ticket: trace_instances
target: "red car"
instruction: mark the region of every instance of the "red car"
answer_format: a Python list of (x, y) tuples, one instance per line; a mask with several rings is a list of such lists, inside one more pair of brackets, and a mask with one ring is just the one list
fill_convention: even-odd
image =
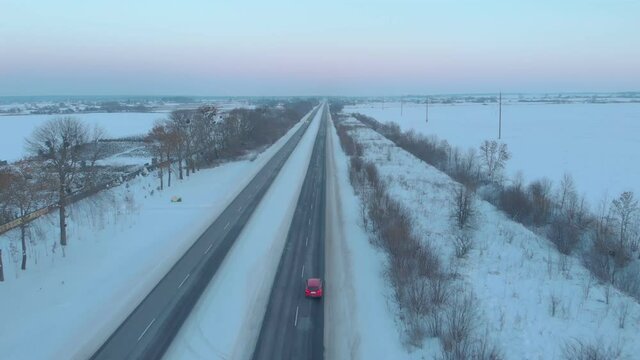
[(307, 280), (305, 292), (305, 296), (307, 297), (311, 297), (318, 298), (322, 297), (323, 293), (322, 283), (321, 279), (315, 278), (311, 278)]

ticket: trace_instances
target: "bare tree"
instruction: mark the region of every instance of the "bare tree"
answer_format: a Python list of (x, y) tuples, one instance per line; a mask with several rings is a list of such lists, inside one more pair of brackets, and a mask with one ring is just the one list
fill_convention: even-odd
[(175, 157), (182, 142), (181, 137), (183, 136), (175, 128), (167, 127), (167, 131), (165, 141), (165, 146), (164, 148), (166, 152), (165, 154), (167, 161), (167, 165), (168, 179), (167, 186), (171, 188), (171, 176), (173, 171), (172, 164)]
[(462, 231), (455, 235), (454, 239), (455, 253), (456, 257), (460, 258), (464, 258), (468, 254), (471, 249), (473, 244), (471, 234), (466, 231)]
[(198, 108), (193, 115), (194, 143), (195, 147), (193, 150), (200, 156), (204, 158), (203, 160), (209, 163), (219, 156), (220, 136), (218, 129), (218, 113), (219, 111), (217, 107), (209, 105), (205, 105)]
[(78, 119), (71, 117), (63, 117), (50, 120), (37, 128), (26, 142), (29, 153), (42, 160), (46, 168), (56, 176), (56, 183), (58, 199), (60, 236), (60, 244), (63, 248), (67, 245), (66, 212), (67, 198), (72, 192), (74, 181), (80, 172), (80, 163), (82, 159), (82, 146), (87, 143), (89, 136), (87, 126)]
[(559, 198), (558, 203), (558, 210), (562, 212), (565, 208), (565, 205), (573, 200), (577, 196), (575, 188), (574, 180), (570, 174), (565, 173), (561, 181), (560, 186), (558, 197)]
[(46, 186), (44, 182), (37, 178), (39, 172), (37, 168), (34, 168), (34, 164), (26, 161), (20, 161), (14, 167), (14, 178), (9, 187), (9, 193), (8, 200), (11, 206), (17, 210), (17, 216), (22, 219), (20, 226), (20, 234), (22, 257), (21, 269), (26, 271), (27, 257), (27, 240), (29, 227), (29, 223), (24, 217), (35, 210), (41, 203), (44, 198)]
[(550, 217), (552, 208), (551, 191), (552, 186), (550, 181), (546, 179), (535, 181), (528, 186), (528, 191), (531, 197), (532, 215), (532, 223), (539, 226), (546, 224)]
[(444, 349), (450, 359), (469, 359), (473, 349), (471, 339), (474, 330), (477, 325), (478, 315), (472, 294), (464, 293), (456, 297), (447, 309), (445, 315), (445, 319), (444, 333), (441, 339)]
[(86, 147), (88, 152), (88, 164), (85, 164), (87, 174), (86, 172), (85, 186), (92, 187), (96, 185), (96, 169), (97, 171), (96, 162), (105, 154), (104, 147), (100, 146), (100, 142), (106, 137), (106, 131), (101, 127), (95, 124), (90, 133), (89, 141)]
[(0, 169), (0, 223), (10, 222), (14, 217), (14, 215), (9, 206), (8, 196), (10, 195), (8, 190), (10, 185), (13, 180), (14, 175), (9, 171), (8, 167)]
[(474, 196), (473, 192), (467, 187), (460, 184), (455, 184), (452, 190), (451, 197), (451, 212), (450, 216), (457, 228), (461, 230), (469, 228), (475, 215)]
[(618, 319), (618, 324), (620, 329), (624, 329), (625, 327), (626, 321), (629, 314), (629, 303), (623, 300), (619, 304), (617, 311)]
[(499, 143), (493, 139), (492, 141), (486, 140), (480, 145), (480, 155), (485, 168), (488, 180), (493, 182), (499, 179), (496, 178), (500, 175), (500, 171), (506, 166), (506, 161), (510, 159), (511, 156), (505, 143)]
[(634, 194), (630, 191), (625, 191), (616, 199), (612, 200), (612, 213), (616, 218), (618, 225), (618, 236), (619, 248), (622, 249), (628, 247), (629, 237), (629, 229), (635, 214), (639, 211), (638, 200), (634, 199)]
[(175, 110), (169, 115), (169, 119), (166, 125), (168, 129), (168, 133), (173, 137), (174, 143), (174, 150), (178, 164), (179, 179), (183, 180), (183, 162), (186, 162), (186, 166), (187, 176), (189, 176), (190, 168), (190, 156), (193, 139), (192, 138), (192, 133), (191, 110)]
[(171, 187), (171, 168), (172, 158), (179, 140), (179, 135), (171, 128), (167, 124), (165, 120), (157, 120), (152, 129), (147, 136), (146, 141), (150, 143), (152, 152), (156, 158), (158, 169), (158, 176), (160, 180), (160, 190), (164, 190), (164, 167), (167, 167), (168, 177), (168, 186)]

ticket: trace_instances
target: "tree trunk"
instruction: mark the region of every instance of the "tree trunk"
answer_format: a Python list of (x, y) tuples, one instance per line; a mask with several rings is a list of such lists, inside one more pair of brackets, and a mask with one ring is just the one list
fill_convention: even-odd
[(22, 261), (21, 268), (22, 270), (26, 270), (27, 255), (26, 248), (26, 229), (27, 225), (23, 222), (20, 227), (21, 229), (21, 235), (22, 255)]
[(172, 186), (171, 185), (171, 172), (172, 174), (171, 168), (171, 164), (172, 163), (168, 162), (168, 187)]
[(67, 245), (66, 220), (66, 208), (62, 201), (59, 207), (60, 227), (60, 245), (65, 246)]
[[(182, 166), (183, 160), (184, 159), (180, 158), (178, 160), (179, 167), (179, 179), (182, 180), (183, 180), (183, 168)], [(188, 175), (188, 167), (187, 169), (187, 177)]]
[(59, 192), (59, 209), (60, 243), (61, 246), (67, 246), (66, 220), (66, 210), (65, 205), (66, 198), (64, 186), (64, 179), (61, 175), (61, 182)]
[(0, 249), (0, 282), (3, 282), (4, 280), (3, 266), (2, 261), (2, 249)]

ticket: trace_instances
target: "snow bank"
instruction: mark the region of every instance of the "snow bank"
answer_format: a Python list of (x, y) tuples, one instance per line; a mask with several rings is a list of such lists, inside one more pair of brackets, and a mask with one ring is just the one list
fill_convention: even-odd
[[(29, 246), (29, 263), (27, 272), (20, 271), (16, 253), (12, 262), (9, 255), (17, 245), (18, 232), (12, 231), (0, 237), (0, 245), (3, 250), (6, 282), (0, 284), (0, 317), (3, 325), (0, 329), (0, 357), (11, 359), (53, 359), (88, 358), (117, 327), (186, 250), (271, 157), (291, 136), (299, 128), (301, 122), (254, 160), (233, 162), (199, 172), (183, 181), (173, 180), (172, 187), (161, 191), (155, 190), (159, 181), (153, 176), (140, 178), (101, 194), (102, 202), (94, 205), (96, 198), (87, 199), (70, 207), (71, 217), (69, 225), (70, 237), (66, 257), (62, 258), (57, 244), (56, 215), (39, 219), (34, 222), (34, 244)], [(182, 203), (171, 203), (170, 198), (176, 194), (183, 198)]]
[[(375, 162), (382, 177), (389, 185), (389, 194), (411, 211), (418, 226), (416, 232), (422, 239), (435, 245), (444, 258), (459, 265), (458, 270), (464, 282), (475, 294), (483, 328), (502, 348), (506, 359), (560, 359), (565, 342), (577, 339), (588, 342), (622, 346), (624, 357), (633, 358), (640, 352), (638, 336), (640, 329), (640, 305), (632, 299), (614, 289), (597, 284), (576, 258), (562, 258), (550, 242), (508, 219), (487, 202), (477, 200), (478, 217), (475, 222), (474, 247), (464, 260), (454, 258), (453, 236), (450, 223), (450, 190), (455, 183), (446, 175), (411, 155), (369, 128), (359, 127), (350, 133), (363, 144), (366, 160)], [(624, 309), (628, 312), (625, 327), (620, 329), (619, 320)], [(552, 302), (556, 302), (556, 312), (552, 315)], [(431, 353), (427, 346), (420, 352)], [(609, 304), (605, 303), (609, 292)]]
[(215, 357), (226, 359), (247, 359), (251, 357), (258, 337), (270, 293), (289, 228), (309, 163), (315, 139), (319, 128), (322, 111), (319, 111), (295, 150), (291, 155), (258, 206), (217, 272), (173, 342), (165, 355), (165, 359), (210, 359)]

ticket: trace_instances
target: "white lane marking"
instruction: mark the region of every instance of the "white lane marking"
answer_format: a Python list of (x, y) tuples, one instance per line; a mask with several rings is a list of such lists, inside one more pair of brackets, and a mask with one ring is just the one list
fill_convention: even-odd
[(185, 278), (182, 281), (178, 287), (179, 288), (184, 284), (189, 277), (190, 276), (190, 272), (189, 274), (187, 274)]
[(306, 247), (308, 244), (309, 236), (307, 234), (305, 245)]
[(213, 245), (213, 243), (211, 243), (204, 253), (205, 254), (207, 254), (212, 247)]
[(309, 226), (311, 223), (311, 218), (309, 218), (309, 222), (308, 220)]
[(301, 274), (301, 279), (304, 275), (304, 267), (305, 267), (303, 263)]
[(149, 329), (156, 320), (156, 318), (154, 318), (147, 326), (141, 334), (137, 340), (137, 342), (139, 342)]
[(298, 312), (299, 308), (297, 305), (296, 310), (296, 312), (294, 324), (294, 327), (297, 327)]
[(241, 205), (238, 210), (238, 212), (241, 212), (243, 208)]
[(230, 223), (228, 221), (224, 228), (224, 230), (227, 230), (228, 226), (229, 228)]

